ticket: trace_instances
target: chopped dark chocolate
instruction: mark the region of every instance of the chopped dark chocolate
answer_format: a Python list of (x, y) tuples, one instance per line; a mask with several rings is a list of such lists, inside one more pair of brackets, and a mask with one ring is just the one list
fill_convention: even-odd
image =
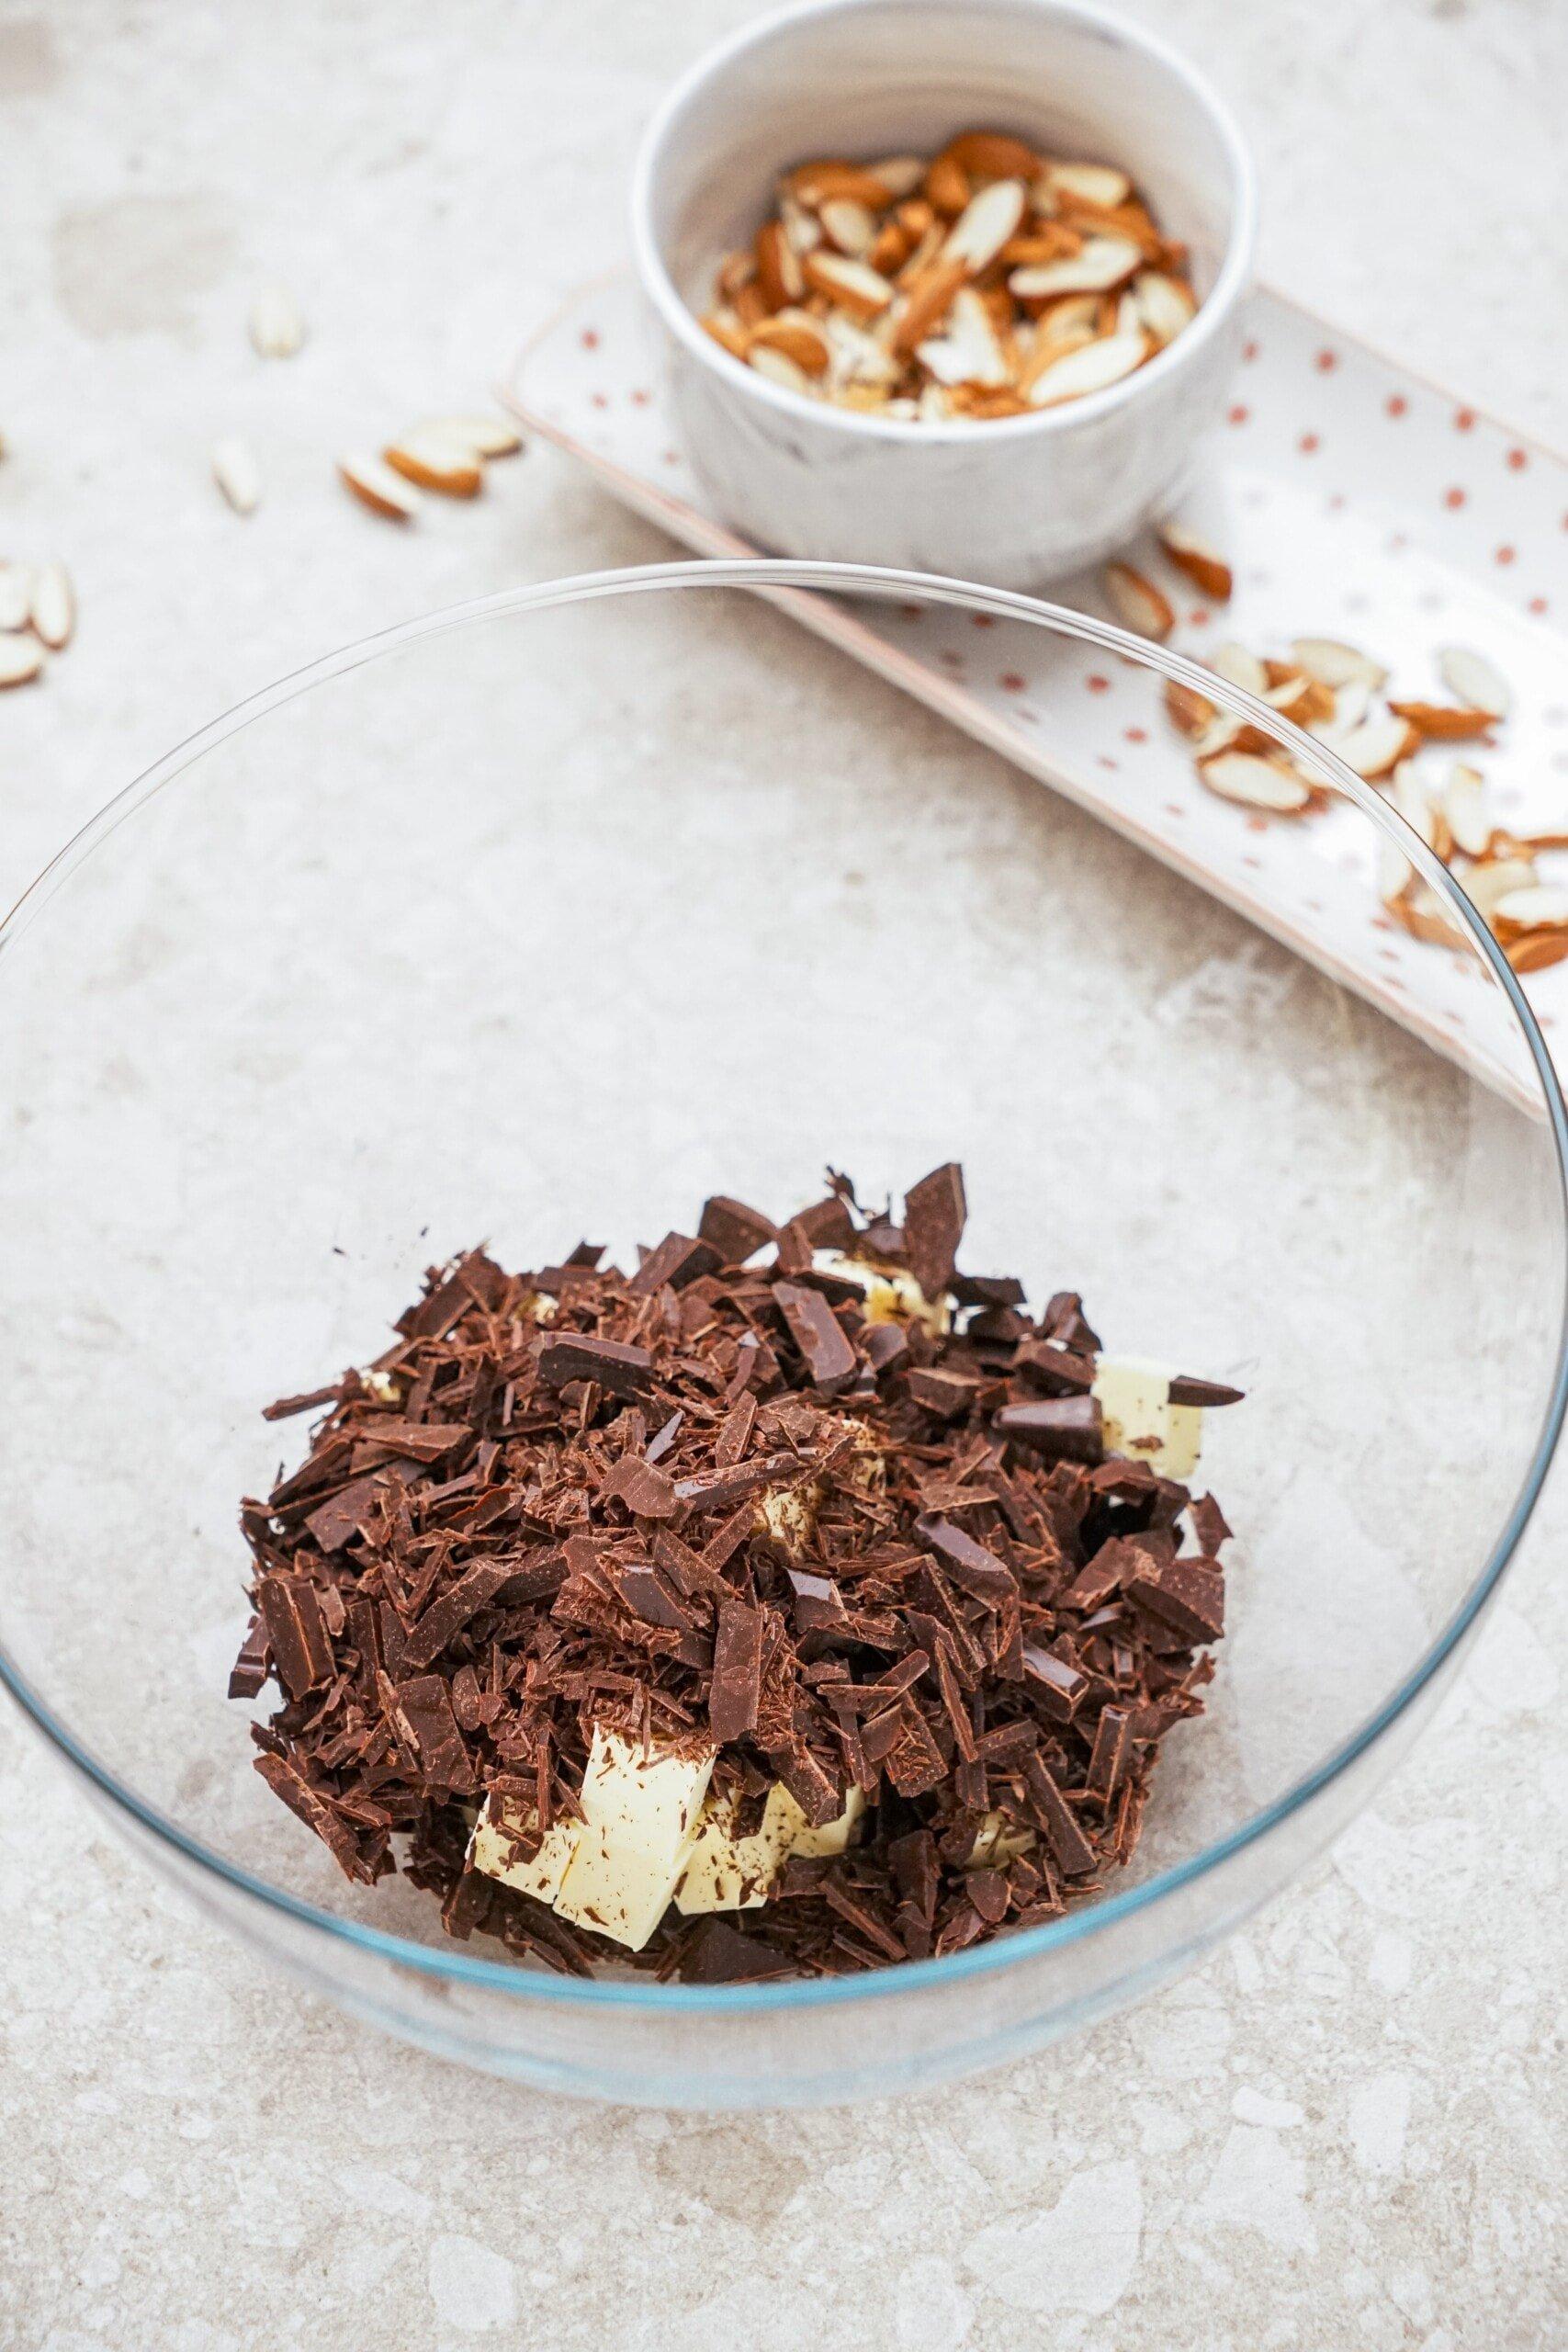
[[(721, 1193), (705, 1203), (695, 1237), (671, 1231), (627, 1277), (588, 1243), (543, 1272), (511, 1274), (479, 1250), (433, 1271), (371, 1376), (350, 1372), (268, 1409), (320, 1413), (302, 1464), (242, 1512), (255, 1610), (230, 1687), (248, 1702), (272, 1679), (279, 1703), (251, 1729), (262, 1777), (360, 1883), (400, 1869), (436, 1900), (452, 1936), (493, 1937), (519, 1958), (581, 1975), (608, 1952), (604, 1913), (559, 1911), (468, 1864), (472, 1819), (488, 1796), (529, 1827), (502, 1849), (526, 1862), (551, 1825), (578, 1814), (595, 1736), (617, 1733), (626, 1753), (701, 1760), (739, 1838), (755, 1835), (779, 1786), (818, 1830), (863, 1797), (846, 1851), (789, 1854), (769, 1891), (765, 1934), (744, 1914), (689, 1920), (673, 1907), (631, 1960), (697, 1984), (854, 1970), (957, 1951), (1085, 1900), (1134, 1852), (1162, 1739), (1201, 1705), (1224, 1619), (1223, 1513), (1141, 1459), (1105, 1453), (1094, 1335), (1077, 1293), (1060, 1292), (1036, 1318), (1011, 1277), (959, 1272), (964, 1183), (951, 1164), (913, 1188), (903, 1212), (862, 1210), (849, 1180), (830, 1173), (829, 1197), (779, 1223)], [(906, 1319), (869, 1322), (862, 1283), (815, 1262), (825, 1249), (909, 1274), (960, 1310), (950, 1332)], [(1234, 1401), (1235, 1392), (1181, 1375), (1170, 1396), (1198, 1406)]]
[(1191, 1375), (1179, 1375), (1169, 1380), (1168, 1399), (1172, 1405), (1193, 1406), (1210, 1409), (1229, 1406), (1244, 1400), (1245, 1392), (1234, 1386)]

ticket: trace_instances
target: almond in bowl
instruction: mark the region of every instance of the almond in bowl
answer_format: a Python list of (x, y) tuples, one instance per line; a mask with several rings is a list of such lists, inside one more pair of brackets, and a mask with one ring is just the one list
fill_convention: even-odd
[(904, 422), (988, 421), (1026, 415), (1105, 390), (1136, 371), (1183, 331), (1198, 311), (1182, 243), (1167, 235), (1130, 175), (1114, 164), (1057, 158), (1002, 130), (964, 130), (932, 155), (899, 154), (863, 163), (839, 156), (805, 161), (778, 177), (772, 210), (749, 244), (726, 254), (702, 325), (724, 349), (777, 386), (800, 397)]

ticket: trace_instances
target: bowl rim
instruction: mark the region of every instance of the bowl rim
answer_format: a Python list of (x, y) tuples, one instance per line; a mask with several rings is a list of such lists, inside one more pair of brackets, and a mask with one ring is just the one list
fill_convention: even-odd
[(985, 0), (986, 6), (1107, 29), (1145, 53), (1193, 97), (1207, 115), (1230, 174), (1231, 211), (1225, 250), (1213, 287), (1186, 327), (1142, 367), (1110, 387), (1019, 418), (894, 419), (803, 398), (737, 360), (707, 334), (672, 280), (653, 231), (652, 214), (666, 144), (683, 110), (710, 79), (750, 51), (821, 17), (897, 9), (901, 0), (807, 0), (745, 27), (703, 52), (668, 91), (642, 134), (633, 166), (629, 201), (631, 238), (637, 277), (665, 326), (691, 356), (737, 392), (796, 423), (804, 416), (856, 438), (911, 446), (985, 446), (1066, 431), (1148, 397), (1223, 334), (1250, 284), (1258, 226), (1258, 186), (1256, 165), (1235, 117), (1213, 84), (1179, 50), (1153, 32), (1087, 0)]
[[(57, 1754), (110, 1808), (182, 1861), (294, 1924), (419, 1974), (531, 2000), (581, 2007), (729, 2016), (897, 1997), (1011, 1969), (1089, 1939), (1198, 1883), (1294, 1816), (1371, 1751), (1442, 1672), (1495, 1592), (1540, 1498), (1568, 1410), (1568, 1263), (1559, 1287), (1556, 1362), (1525, 1476), (1488, 1553), (1461, 1601), (1401, 1681), (1367, 1717), (1276, 1798), (1181, 1862), (1051, 1922), (939, 1958), (897, 1962), (860, 1975), (706, 1986), (558, 1976), (412, 1940), (339, 1916), (273, 1884), (192, 1837), (100, 1761), (33, 1687), (0, 1637), (0, 1684)], [(804, 590), (929, 601), (1058, 630), (1190, 686), (1268, 730), (1356, 804), (1446, 901), (1453, 922), (1472, 937), (1513, 1011), (1540, 1084), (1555, 1159), (1559, 1229), (1568, 1233), (1568, 1109), (1540, 1027), (1499, 944), (1447, 868), (1376, 790), (1324, 745), (1252, 695), (1183, 655), (1105, 620), (1036, 597), (931, 573), (795, 559), (689, 559), (584, 574), (490, 594), (391, 626), (341, 648), (254, 692), (190, 735), (120, 790), (62, 846), (0, 922), (0, 967), (62, 885), (145, 805), (225, 741), (316, 687), (421, 640), (470, 625), (580, 603), (672, 589), (741, 589), (789, 607)]]

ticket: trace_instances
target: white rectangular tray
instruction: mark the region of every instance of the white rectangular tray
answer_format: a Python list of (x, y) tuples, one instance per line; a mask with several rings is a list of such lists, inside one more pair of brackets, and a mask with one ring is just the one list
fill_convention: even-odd
[[(1568, 825), (1568, 645), (1552, 616), (1568, 615), (1568, 462), (1411, 376), (1270, 291), (1252, 297), (1235, 399), (1180, 511), (1234, 565), (1232, 602), (1210, 610), (1149, 544), (1128, 552), (1171, 594), (1179, 616), (1172, 643), (1201, 658), (1224, 637), (1272, 653), (1303, 634), (1345, 638), (1386, 662), (1401, 695), (1446, 700), (1433, 663), (1439, 646), (1462, 643), (1490, 656), (1512, 685), (1516, 705), (1494, 748), (1461, 752), (1484, 769), (1497, 818), (1521, 831)], [(800, 595), (786, 600), (798, 618), (1118, 830), (1450, 1055), (1495, 1079), (1524, 1074), (1485, 1069), (1498, 1033), (1493, 1013), (1483, 1043), (1469, 1023), (1483, 981), (1472, 959), (1410, 938), (1380, 905), (1368, 826), (1345, 808), (1305, 821), (1266, 819), (1219, 800), (1202, 786), (1164, 714), (1153, 675), (1024, 627), (948, 611)], [(638, 292), (627, 276), (584, 287), (517, 355), (502, 393), (521, 422), (585, 464), (613, 493), (700, 553), (755, 553), (708, 513), (664, 413)], [(1525, 985), (1545, 1031), (1568, 1023), (1568, 962), (1530, 976)], [(1105, 613), (1099, 580), (1084, 577), (1052, 592), (1062, 602)], [(1332, 868), (1359, 874), (1364, 888), (1325, 887)], [(1438, 745), (1422, 755), (1437, 774), (1451, 752)]]

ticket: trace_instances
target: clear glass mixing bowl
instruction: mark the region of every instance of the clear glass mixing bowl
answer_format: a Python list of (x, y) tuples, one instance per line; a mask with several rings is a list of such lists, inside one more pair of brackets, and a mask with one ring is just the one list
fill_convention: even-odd
[[(802, 2102), (889, 2091), (1009, 2060), (1169, 1978), (1301, 1870), (1404, 1752), (1472, 1636), (1533, 1504), (1563, 1413), (1563, 1108), (1540, 1037), (1505, 962), (1434, 860), (1410, 851), (1451, 907), (1470, 964), (1469, 1074), (837, 653), (813, 647), (766, 598), (815, 586), (987, 617), (1048, 699), (1068, 636), (1153, 671), (1197, 675), (1161, 650), (1065, 611), (954, 583), (792, 563), (674, 563), (497, 596), (381, 636), (285, 681), (194, 738), (113, 802), (47, 873), (0, 933), (5, 1272), (0, 1286), (0, 1674), (48, 1740), (149, 1858), (239, 1935), (353, 2011), (443, 2052), (550, 2088), (691, 2107)], [(712, 1989), (557, 1979), (443, 1936), (434, 1905), (402, 1882), (355, 1889), (252, 1770), (245, 1710), (224, 1694), (245, 1611), (236, 1509), (303, 1440), (259, 1421), (261, 1405), (373, 1356), (426, 1263), (485, 1237), (513, 1263), (540, 1263), (589, 1231), (627, 1254), (723, 1189), (781, 1211), (811, 1196), (826, 1161), (894, 1190), (951, 1156), (964, 1162), (973, 1212), (967, 1262), (1021, 1272), (1032, 1297), (1079, 1287), (1111, 1343), (1244, 1380), (1248, 1404), (1213, 1420), (1205, 1467), (1237, 1529), (1230, 1618), (1209, 1714), (1168, 1741), (1143, 1849), (1105, 1900), (1011, 1939), (855, 1979)], [(1343, 798), (1320, 893), (1371, 891), (1365, 831), (1400, 836), (1378, 794), (1275, 721)]]

